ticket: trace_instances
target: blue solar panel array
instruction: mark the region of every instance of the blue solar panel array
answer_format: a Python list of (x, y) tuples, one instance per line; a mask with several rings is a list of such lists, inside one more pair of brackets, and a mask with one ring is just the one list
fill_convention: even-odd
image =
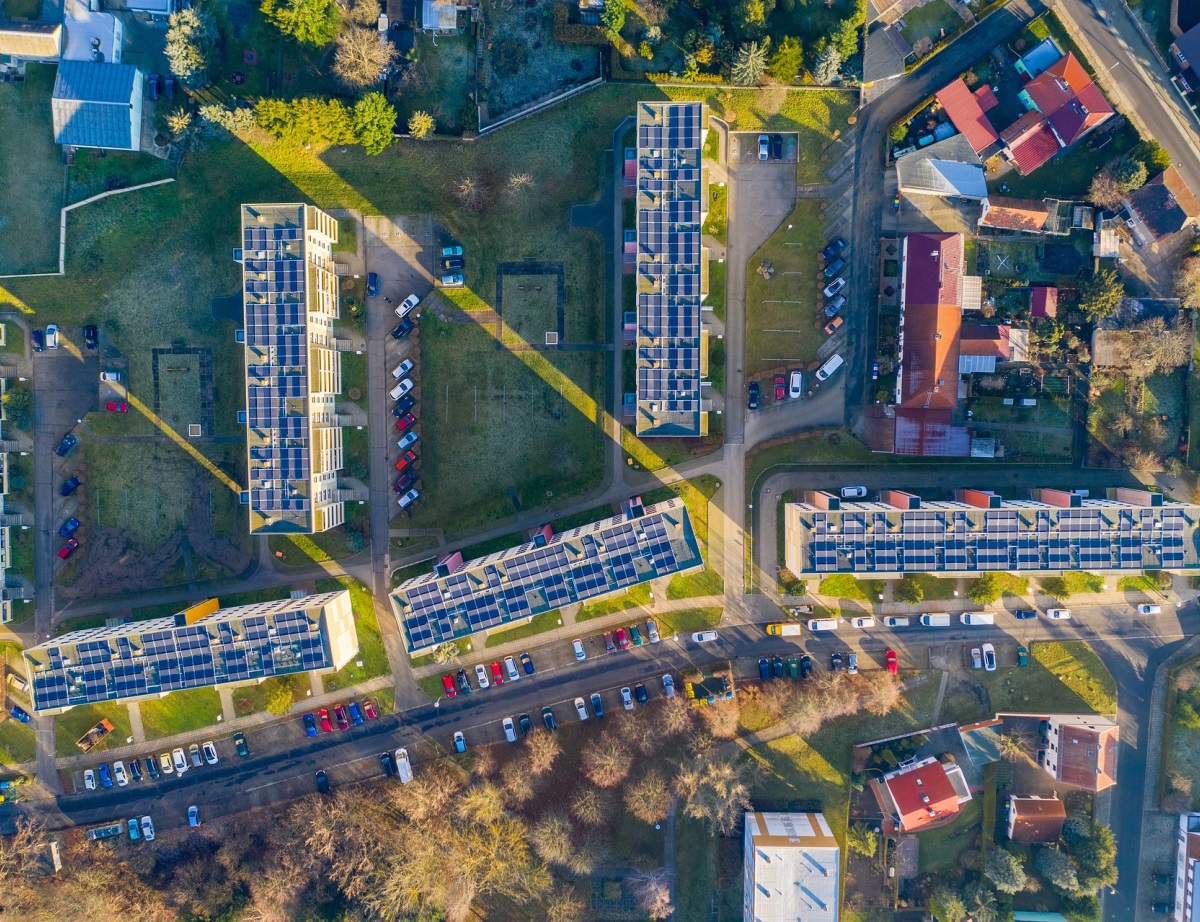
[(497, 555), (466, 562), (461, 569), (444, 577), (433, 574), (406, 581), (391, 596), (404, 626), (410, 653), (430, 648), (448, 640), (484, 631), (573, 603), (620, 590), (651, 579), (700, 566), (702, 561), (686, 508), (679, 499), (645, 509), (641, 517), (621, 516), (556, 536), (545, 546), (526, 544)]
[[(250, 606), (215, 613), (191, 625), (177, 625), (172, 617), (145, 622), (141, 631), (108, 638), (102, 636), (73, 642), (71, 633), (26, 652), (35, 709), (44, 710), (135, 697), (333, 667), (322, 617), (312, 618), (305, 609), (244, 615)], [(337, 594), (305, 598), (300, 604), (316, 610)], [(276, 604), (281, 607), (298, 603), (288, 600)]]
[(843, 503), (840, 511), (826, 511), (803, 505), (800, 549), (804, 573), (856, 572), (861, 573), (1114, 570), (1130, 570), (1199, 568), (1196, 528), (1200, 507), (1182, 504), (1152, 507), (1122, 506), (1112, 501), (1085, 501), (1082, 508), (1039, 507), (1025, 502), (1001, 509), (957, 508), (947, 504), (915, 510), (891, 509), (872, 504)]

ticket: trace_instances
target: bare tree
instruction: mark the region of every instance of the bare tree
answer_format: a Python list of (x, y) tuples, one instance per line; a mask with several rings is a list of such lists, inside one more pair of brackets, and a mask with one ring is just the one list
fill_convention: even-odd
[(475, 775), (482, 778), (488, 778), (495, 772), (497, 760), (495, 747), (490, 745), (484, 745), (473, 748), (472, 753), (472, 768)]
[(541, 728), (536, 728), (528, 736), (526, 742), (529, 753), (529, 771), (536, 776), (541, 776), (550, 771), (561, 752), (561, 745), (554, 734)]
[(720, 739), (731, 739), (737, 735), (740, 719), (740, 707), (736, 699), (732, 699), (715, 703), (701, 709), (701, 716), (713, 736)]
[(615, 787), (623, 782), (628, 776), (631, 766), (631, 753), (625, 743), (616, 735), (610, 732), (606, 732), (590, 744), (583, 752), (582, 763), (585, 776), (598, 787), (607, 788)]
[(640, 779), (626, 788), (625, 795), (626, 806), (634, 816), (649, 824), (657, 823), (667, 818), (670, 807), (670, 792), (665, 780), (657, 769), (651, 769)]
[(1031, 746), (1030, 736), (1023, 732), (1016, 730), (1001, 735), (999, 755), (1005, 761), (1012, 763), (1022, 762), (1028, 759)]
[(574, 922), (584, 916), (585, 910), (585, 904), (576, 894), (574, 890), (561, 883), (552, 887), (544, 902), (546, 922)]
[(1089, 197), (1094, 204), (1110, 210), (1115, 209), (1119, 204), (1123, 196), (1120, 186), (1109, 171), (1105, 169), (1093, 177), (1089, 190)]
[(506, 764), (501, 772), (501, 781), (507, 797), (507, 802), (513, 806), (519, 806), (526, 803), (532, 799), (535, 793), (534, 782), (534, 776), (525, 763), (520, 760), (513, 760)]
[(391, 68), (397, 64), (400, 58), (398, 50), (374, 29), (357, 26), (351, 26), (342, 30), (338, 37), (333, 67), (334, 75), (348, 88), (361, 91), (377, 85)]
[(497, 824), (506, 814), (502, 789), (488, 781), (472, 785), (460, 793), (455, 801), (454, 810), (460, 819), (491, 826)]
[(529, 840), (537, 854), (548, 863), (568, 868), (576, 858), (576, 850), (571, 842), (574, 830), (569, 818), (563, 813), (556, 811), (550, 811), (534, 824), (529, 833)]
[(672, 737), (688, 731), (693, 725), (693, 719), (692, 708), (680, 694), (675, 697), (663, 700), (656, 713), (655, 718), (659, 735), (663, 737)]
[(871, 714), (880, 716), (889, 713), (901, 700), (900, 686), (895, 676), (885, 673), (881, 675), (872, 675), (871, 679), (862, 683), (861, 692), (861, 707)]
[(1183, 259), (1175, 278), (1175, 289), (1177, 297), (1188, 304), (1200, 303), (1200, 257), (1190, 256)]
[(379, 6), (376, 0), (344, 0), (341, 4), (344, 19), (359, 25), (376, 29), (379, 16)]
[(578, 846), (572, 849), (572, 853), (568, 866), (572, 872), (580, 876), (593, 874), (609, 857), (610, 851), (606, 840), (596, 833), (588, 833)]
[(580, 790), (572, 802), (570, 810), (572, 815), (581, 823), (588, 826), (597, 826), (603, 824), (610, 814), (612, 805), (612, 796), (606, 791), (602, 791), (591, 786)]
[(676, 790), (685, 800), (684, 813), (690, 817), (706, 821), (715, 832), (727, 833), (734, 828), (749, 802), (749, 788), (746, 765), (730, 759), (708, 759), (691, 763), (683, 767), (676, 779)]
[(514, 173), (509, 176), (507, 187), (507, 191), (509, 196), (514, 199), (520, 198), (533, 189), (534, 181), (532, 174), (528, 173)]
[(664, 866), (641, 873), (630, 880), (633, 889), (638, 908), (653, 920), (664, 920), (672, 915), (670, 870)]
[(484, 177), (476, 173), (469, 173), (464, 175), (453, 184), (453, 194), (460, 207), (469, 213), (480, 213), (486, 210), (491, 203), (491, 194)]

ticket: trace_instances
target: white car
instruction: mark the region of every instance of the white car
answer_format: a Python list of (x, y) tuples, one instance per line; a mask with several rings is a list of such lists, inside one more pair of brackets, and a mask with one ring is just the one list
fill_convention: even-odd
[(172, 761), (172, 754), (164, 752), (159, 756), (159, 765), (161, 773), (168, 776), (174, 772)]
[(575, 640), (572, 644), (575, 658), (577, 662), (582, 662), (586, 660), (586, 655), (583, 644), (581, 640)]
[(488, 688), (490, 684), (486, 668), (481, 664), (477, 664), (474, 668), (479, 688), (484, 689)]
[(421, 299), (415, 293), (409, 295), (400, 305), (395, 308), (395, 313), (398, 318), (402, 319), (418, 305)]
[(215, 746), (212, 741), (206, 741), (202, 746), (202, 750), (207, 764), (214, 765), (219, 761)]
[(97, 783), (95, 771), (91, 769), (87, 769), (84, 773), (84, 780), (85, 790), (92, 791), (97, 790)]
[(1162, 612), (1161, 606), (1154, 604), (1141, 604), (1137, 606), (1138, 614), (1146, 615), (1159, 614)]
[(758, 157), (759, 161), (764, 161), (768, 160), (769, 156), (770, 140), (768, 135), (764, 134), (760, 134), (758, 138)]
[(675, 698), (675, 687), (672, 675), (668, 674), (662, 675), (662, 681), (664, 692), (667, 698)]
[(867, 489), (863, 486), (852, 486), (841, 488), (840, 493), (841, 498), (846, 499), (859, 499), (867, 497)]
[(994, 645), (990, 643), (983, 643), (982, 648), (983, 660), (985, 670), (989, 672), (996, 672), (997, 665)]
[(407, 783), (411, 782), (413, 777), (411, 765), (406, 748), (398, 748), (395, 752), (395, 760), (397, 771), (397, 775), (402, 783)]
[(409, 359), (403, 361), (394, 368), (391, 373), (392, 377), (398, 381), (404, 378), (415, 368), (413, 361)]
[(140, 820), (143, 837), (146, 841), (155, 841), (155, 830), (150, 816), (144, 814)]
[(717, 631), (707, 630), (709, 631), (696, 632), (691, 635), (691, 640), (695, 643), (705, 643), (717, 640), (718, 636)]
[(858, 675), (858, 657), (856, 652), (847, 652), (847, 673), (850, 675)]
[(789, 385), (789, 398), (796, 399), (802, 397), (802, 372), (798, 370), (790, 372)]
[(970, 652), (971, 655), (972, 667), (977, 670), (982, 668), (982, 663), (981, 652), (979, 648), (972, 648)]
[(1064, 609), (1050, 609), (1045, 612), (1047, 617), (1052, 620), (1071, 620), (1071, 614), (1070, 610)]
[(504, 657), (503, 661), (507, 676), (509, 681), (517, 681), (521, 677), (515, 660), (512, 656)]
[(118, 760), (113, 764), (113, 771), (114, 779), (118, 786), (126, 786), (129, 782), (128, 776), (123, 762)]
[(902, 617), (888, 616), (883, 619), (883, 622), (886, 627), (906, 627), (910, 625), (910, 619), (906, 617)]
[(661, 636), (656, 623), (654, 620), (647, 620), (646, 625), (649, 642), (653, 644), (661, 642)]
[(843, 277), (839, 277), (829, 284), (823, 291), (825, 298), (833, 298), (845, 287), (846, 281)]
[(502, 722), (502, 726), (506, 739), (509, 743), (513, 743), (517, 742), (517, 738), (513, 719), (510, 717), (505, 717)]
[(199, 816), (198, 806), (194, 805), (188, 807), (188, 818), (189, 826), (193, 828), (199, 827), (201, 824)]
[(47, 326), (45, 333), (45, 344), (47, 349), (59, 349), (59, 338), (58, 340), (59, 328), (54, 323)]
[(875, 620), (871, 617), (857, 617), (850, 619), (850, 622), (852, 627), (860, 629), (867, 629), (875, 627)]
[(620, 692), (624, 709), (628, 711), (634, 710), (634, 704), (630, 688), (626, 686), (621, 688)]
[(415, 385), (411, 378), (406, 378), (398, 383), (389, 393), (390, 399), (394, 401), (398, 400), (414, 388)]
[(576, 697), (574, 700), (574, 705), (580, 720), (585, 722), (589, 716), (584, 699), (581, 697)]

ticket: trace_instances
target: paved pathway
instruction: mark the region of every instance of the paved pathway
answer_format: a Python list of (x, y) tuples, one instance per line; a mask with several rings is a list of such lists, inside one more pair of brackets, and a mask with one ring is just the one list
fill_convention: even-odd
[(131, 727), (131, 736), (135, 745), (144, 743), (146, 737), (140, 709), (140, 702), (135, 701), (127, 703), (127, 709)]

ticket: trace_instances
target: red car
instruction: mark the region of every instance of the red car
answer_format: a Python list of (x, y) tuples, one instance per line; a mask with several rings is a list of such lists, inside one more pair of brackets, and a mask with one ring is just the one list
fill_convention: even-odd
[(490, 667), (493, 684), (498, 686), (504, 683), (504, 676), (500, 662), (493, 662)]
[(452, 675), (447, 674), (442, 677), (442, 682), (447, 698), (454, 698), (457, 694), (457, 690), (455, 685), (454, 678)]
[(417, 473), (413, 470), (409, 470), (402, 475), (393, 486), (394, 493), (401, 494), (407, 492), (415, 483), (417, 479)]
[(326, 733), (331, 732), (333, 728), (330, 719), (330, 715), (327, 708), (320, 708), (318, 712), (318, 718), (322, 731)]
[(399, 432), (404, 432), (416, 422), (416, 416), (410, 412), (396, 421), (396, 427)]
[(370, 699), (364, 699), (362, 706), (365, 716), (369, 719), (374, 719), (378, 717), (378, 713), (372, 700)]
[(415, 451), (409, 450), (403, 454), (395, 466), (396, 470), (402, 472), (406, 470), (410, 466), (417, 461), (418, 457)]
[(784, 400), (786, 395), (786, 386), (785, 377), (781, 375), (777, 375), (774, 379), (774, 394), (775, 400)]
[(122, 401), (118, 402), (110, 401), (106, 403), (106, 408), (108, 412), (122, 413), (123, 414), (128, 412), (128, 404)]
[(333, 713), (339, 730), (345, 730), (349, 728), (350, 724), (349, 717), (345, 706), (338, 704), (334, 709)]
[(69, 558), (74, 550), (78, 548), (79, 544), (78, 540), (70, 537), (60, 549), (58, 553), (58, 558), (65, 560)]
[(629, 646), (629, 641), (625, 628), (618, 628), (615, 632), (615, 638), (618, 648), (625, 651)]
[(893, 650), (888, 650), (885, 659), (887, 671), (894, 675), (898, 673), (898, 658), (897, 653)]

